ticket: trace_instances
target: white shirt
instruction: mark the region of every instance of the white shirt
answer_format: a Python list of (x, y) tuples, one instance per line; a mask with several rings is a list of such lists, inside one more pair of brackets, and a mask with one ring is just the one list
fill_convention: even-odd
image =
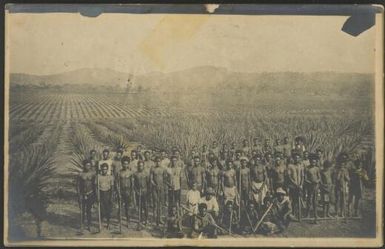
[(189, 190), (186, 194), (186, 198), (187, 208), (193, 211), (191, 212), (193, 213), (189, 213), (189, 215), (196, 214), (198, 213), (198, 204), (201, 197), (200, 194), (201, 193), (197, 190)]
[(112, 160), (110, 159), (106, 159), (108, 160), (100, 160), (99, 163), (99, 169), (101, 172), (101, 165), (105, 163), (108, 165), (107, 171), (107, 175), (111, 175), (112, 173)]
[(213, 197), (209, 200), (206, 200), (206, 197), (202, 197), (199, 201), (199, 203), (205, 203), (207, 206), (207, 211), (210, 211), (219, 212), (219, 206), (217, 201), (215, 197)]

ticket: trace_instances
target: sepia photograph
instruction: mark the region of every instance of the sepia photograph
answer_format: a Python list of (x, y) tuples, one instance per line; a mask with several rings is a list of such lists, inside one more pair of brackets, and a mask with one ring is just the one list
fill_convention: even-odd
[(4, 205), (4, 244), (10, 246), (258, 246), (335, 246), (373, 247), (383, 245), (383, 119), (383, 7), (374, 5), (267, 5), (245, 4), (9, 4), (5, 6)]

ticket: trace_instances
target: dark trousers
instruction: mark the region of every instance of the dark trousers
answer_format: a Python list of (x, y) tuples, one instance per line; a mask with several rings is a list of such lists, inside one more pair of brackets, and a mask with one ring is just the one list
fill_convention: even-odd
[(105, 191), (100, 190), (100, 199), (101, 213), (101, 217), (107, 219), (108, 222), (110, 219), (112, 208), (112, 194), (111, 190)]

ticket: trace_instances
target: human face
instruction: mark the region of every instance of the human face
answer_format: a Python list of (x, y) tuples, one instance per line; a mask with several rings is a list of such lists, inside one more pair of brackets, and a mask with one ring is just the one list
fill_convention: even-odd
[(277, 200), (278, 199), (281, 203), (283, 201), (284, 197), (284, 195), (282, 194), (278, 194)]
[(108, 171), (107, 167), (103, 167), (105, 168), (102, 168), (102, 175), (107, 175), (107, 171)]
[(192, 190), (196, 191), (197, 189), (197, 184), (195, 182), (192, 186)]
[(202, 147), (203, 151), (206, 151), (207, 149), (207, 145), (203, 145)]
[(150, 153), (149, 152), (145, 152), (144, 156), (146, 160), (149, 160), (150, 158)]
[(217, 146), (217, 142), (213, 142), (213, 148), (216, 148)]
[(296, 163), (300, 162), (300, 157), (301, 156), (297, 155), (295, 156), (294, 157), (294, 163), (298, 164)]
[(158, 158), (155, 159), (155, 164), (156, 166), (160, 166), (160, 159)]
[(178, 159), (180, 156), (180, 152), (179, 151), (175, 151), (174, 154)]
[(173, 167), (174, 166), (175, 166), (177, 162), (177, 158), (173, 157), (171, 161)]
[(281, 159), (278, 155), (275, 159), (275, 160), (278, 166), (280, 164), (281, 160)]
[(117, 152), (116, 157), (118, 158), (116, 159), (121, 159), (122, 155), (122, 153), (121, 152)]
[(246, 167), (247, 163), (247, 161), (246, 160), (242, 160), (241, 163), (241, 165), (244, 169)]
[(84, 168), (86, 172), (90, 171), (91, 167), (91, 163), (87, 162), (89, 163), (86, 163)]
[(109, 155), (109, 152), (108, 151), (104, 151), (103, 153), (103, 157), (105, 161), (108, 157)]
[(195, 159), (194, 157), (194, 165), (197, 166), (200, 164), (200, 160), (197, 156)]
[(232, 162), (228, 162), (227, 165), (227, 169), (229, 170), (233, 168), (233, 163)]
[(309, 156), (308, 152), (306, 152), (303, 154), (304, 158), (304, 159), (308, 159), (308, 154)]
[(199, 209), (199, 213), (202, 215), (205, 215), (207, 211), (207, 208), (206, 207), (202, 207)]
[(96, 157), (96, 153), (97, 152), (93, 151), (91, 153), (91, 158), (95, 158)]
[(138, 170), (139, 172), (143, 171), (143, 164), (141, 161), (138, 165)]
[(125, 171), (129, 166), (129, 162), (127, 161), (123, 161), (122, 167)]
[(313, 159), (310, 160), (310, 165), (312, 166), (316, 166), (317, 162), (317, 160)]
[(242, 156), (241, 155), (238, 151), (236, 154), (236, 158), (238, 159)]
[(137, 155), (138, 154), (134, 151), (132, 152), (131, 153), (131, 157), (135, 159), (136, 159)]

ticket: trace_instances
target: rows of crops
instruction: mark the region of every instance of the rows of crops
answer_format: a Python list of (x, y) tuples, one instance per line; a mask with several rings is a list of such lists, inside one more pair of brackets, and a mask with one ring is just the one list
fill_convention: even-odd
[[(31, 94), (25, 94), (26, 98), (21, 100), (18, 98), (24, 98), (24, 95), (19, 95), (16, 100), (11, 99), (10, 116), (11, 119), (26, 121), (31, 121), (48, 122), (60, 120), (82, 120), (104, 118), (132, 118), (144, 116), (159, 115), (167, 115), (168, 113), (157, 108), (139, 107), (128, 106), (123, 103), (120, 104), (111, 102), (103, 96), (96, 96), (73, 94), (47, 94), (43, 95)], [(114, 98), (114, 96), (110, 94), (109, 98)]]

